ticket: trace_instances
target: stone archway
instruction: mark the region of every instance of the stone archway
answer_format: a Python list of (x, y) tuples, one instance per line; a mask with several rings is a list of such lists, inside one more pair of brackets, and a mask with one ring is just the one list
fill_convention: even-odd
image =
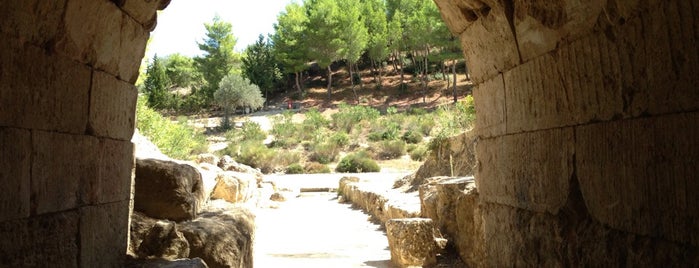
[[(699, 155), (699, 94), (696, 75), (698, 69), (699, 5), (689, 1), (641, 1), (603, 0), (589, 1), (435, 0), (452, 31), (460, 36), (472, 76), (478, 84), (474, 92), (478, 113), (478, 180), (485, 223), (487, 266), (661, 265), (667, 262), (695, 264), (699, 242), (699, 185), (696, 178)], [(8, 0), (0, 3), (0, 121), (0, 238), (0, 264), (12, 266), (52, 265), (93, 267), (116, 266), (126, 250), (134, 147), (129, 141), (134, 125), (135, 81), (149, 31), (154, 27), (156, 10), (164, 8), (170, 1), (144, 0)]]

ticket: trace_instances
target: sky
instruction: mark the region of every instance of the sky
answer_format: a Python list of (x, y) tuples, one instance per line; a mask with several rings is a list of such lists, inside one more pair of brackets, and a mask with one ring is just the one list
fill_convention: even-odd
[(152, 58), (155, 53), (160, 57), (175, 53), (179, 53), (188, 56), (196, 56), (201, 54), (196, 42), (201, 42), (205, 35), (204, 23), (210, 23), (217, 13), (225, 21), (230, 22), (233, 26), (233, 34), (237, 39), (235, 50), (241, 52), (250, 44), (254, 43), (260, 34), (266, 35), (273, 32), (273, 25), (276, 21), (277, 16), (291, 0), (255, 0), (251, 1), (231, 0), (173, 0), (166, 9), (159, 13), (157, 27), (151, 34), (151, 41), (146, 52), (146, 58)]

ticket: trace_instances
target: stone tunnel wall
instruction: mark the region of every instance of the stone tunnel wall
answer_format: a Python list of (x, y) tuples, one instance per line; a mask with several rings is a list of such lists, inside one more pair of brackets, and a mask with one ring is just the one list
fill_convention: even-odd
[(125, 256), (128, 236), (133, 163), (133, 146), (130, 141), (134, 126), (134, 117), (137, 92), (133, 84), (137, 78), (139, 66), (150, 31), (155, 25), (156, 10), (168, 4), (149, 0), (126, 0), (118, 1), (96, 0), (2, 0), (0, 6), (0, 125), (0, 266), (15, 267), (37, 266), (68, 267), (119, 267)]
[(696, 1), (670, 0), (602, 0), (584, 1), (562, 0), (435, 0), (452, 32), (460, 36), (471, 75), (477, 85), (473, 93), (478, 114), (476, 128), (478, 137), (476, 178), (480, 194), (486, 235), (487, 266), (498, 267), (525, 266), (636, 266), (661, 265), (692, 266), (698, 264), (699, 230), (699, 93), (698, 73), (699, 5)]

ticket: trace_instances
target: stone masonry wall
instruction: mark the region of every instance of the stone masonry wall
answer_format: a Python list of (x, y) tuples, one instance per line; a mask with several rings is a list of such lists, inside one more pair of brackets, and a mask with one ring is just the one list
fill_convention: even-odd
[(486, 266), (504, 267), (519, 266), (665, 266), (693, 266), (699, 263), (699, 164), (699, 57), (698, 53), (699, 27), (699, 3), (694, 1), (620, 0), (575, 1), (571, 0), (534, 1), (514, 0), (435, 0), (452, 32), (460, 37), (471, 75), (477, 84), (474, 95), (478, 116), (475, 129), (478, 136), (476, 178), (480, 195), (486, 235)]
[(156, 10), (166, 7), (168, 1), (136, 0), (109, 1), (105, 0), (5, 0), (0, 2), (0, 110), (0, 235), (0, 266), (15, 267), (37, 266), (68, 267), (120, 267), (127, 247), (133, 166), (133, 146), (130, 141), (134, 127), (137, 92), (134, 85), (150, 30), (155, 26)]

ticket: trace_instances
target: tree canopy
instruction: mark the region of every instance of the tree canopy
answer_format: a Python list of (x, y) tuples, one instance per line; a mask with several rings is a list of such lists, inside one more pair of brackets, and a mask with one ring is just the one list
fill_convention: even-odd
[(205, 23), (206, 32), (206, 38), (200, 43), (198, 43), (199, 49), (204, 52), (204, 56), (195, 58), (196, 67), (203, 76), (206, 84), (201, 91), (204, 100), (208, 103), (213, 99), (213, 95), (222, 79), (232, 71), (240, 62), (240, 57), (234, 50), (237, 40), (232, 33), (232, 24), (224, 21), (218, 15), (213, 18), (212, 23)]

